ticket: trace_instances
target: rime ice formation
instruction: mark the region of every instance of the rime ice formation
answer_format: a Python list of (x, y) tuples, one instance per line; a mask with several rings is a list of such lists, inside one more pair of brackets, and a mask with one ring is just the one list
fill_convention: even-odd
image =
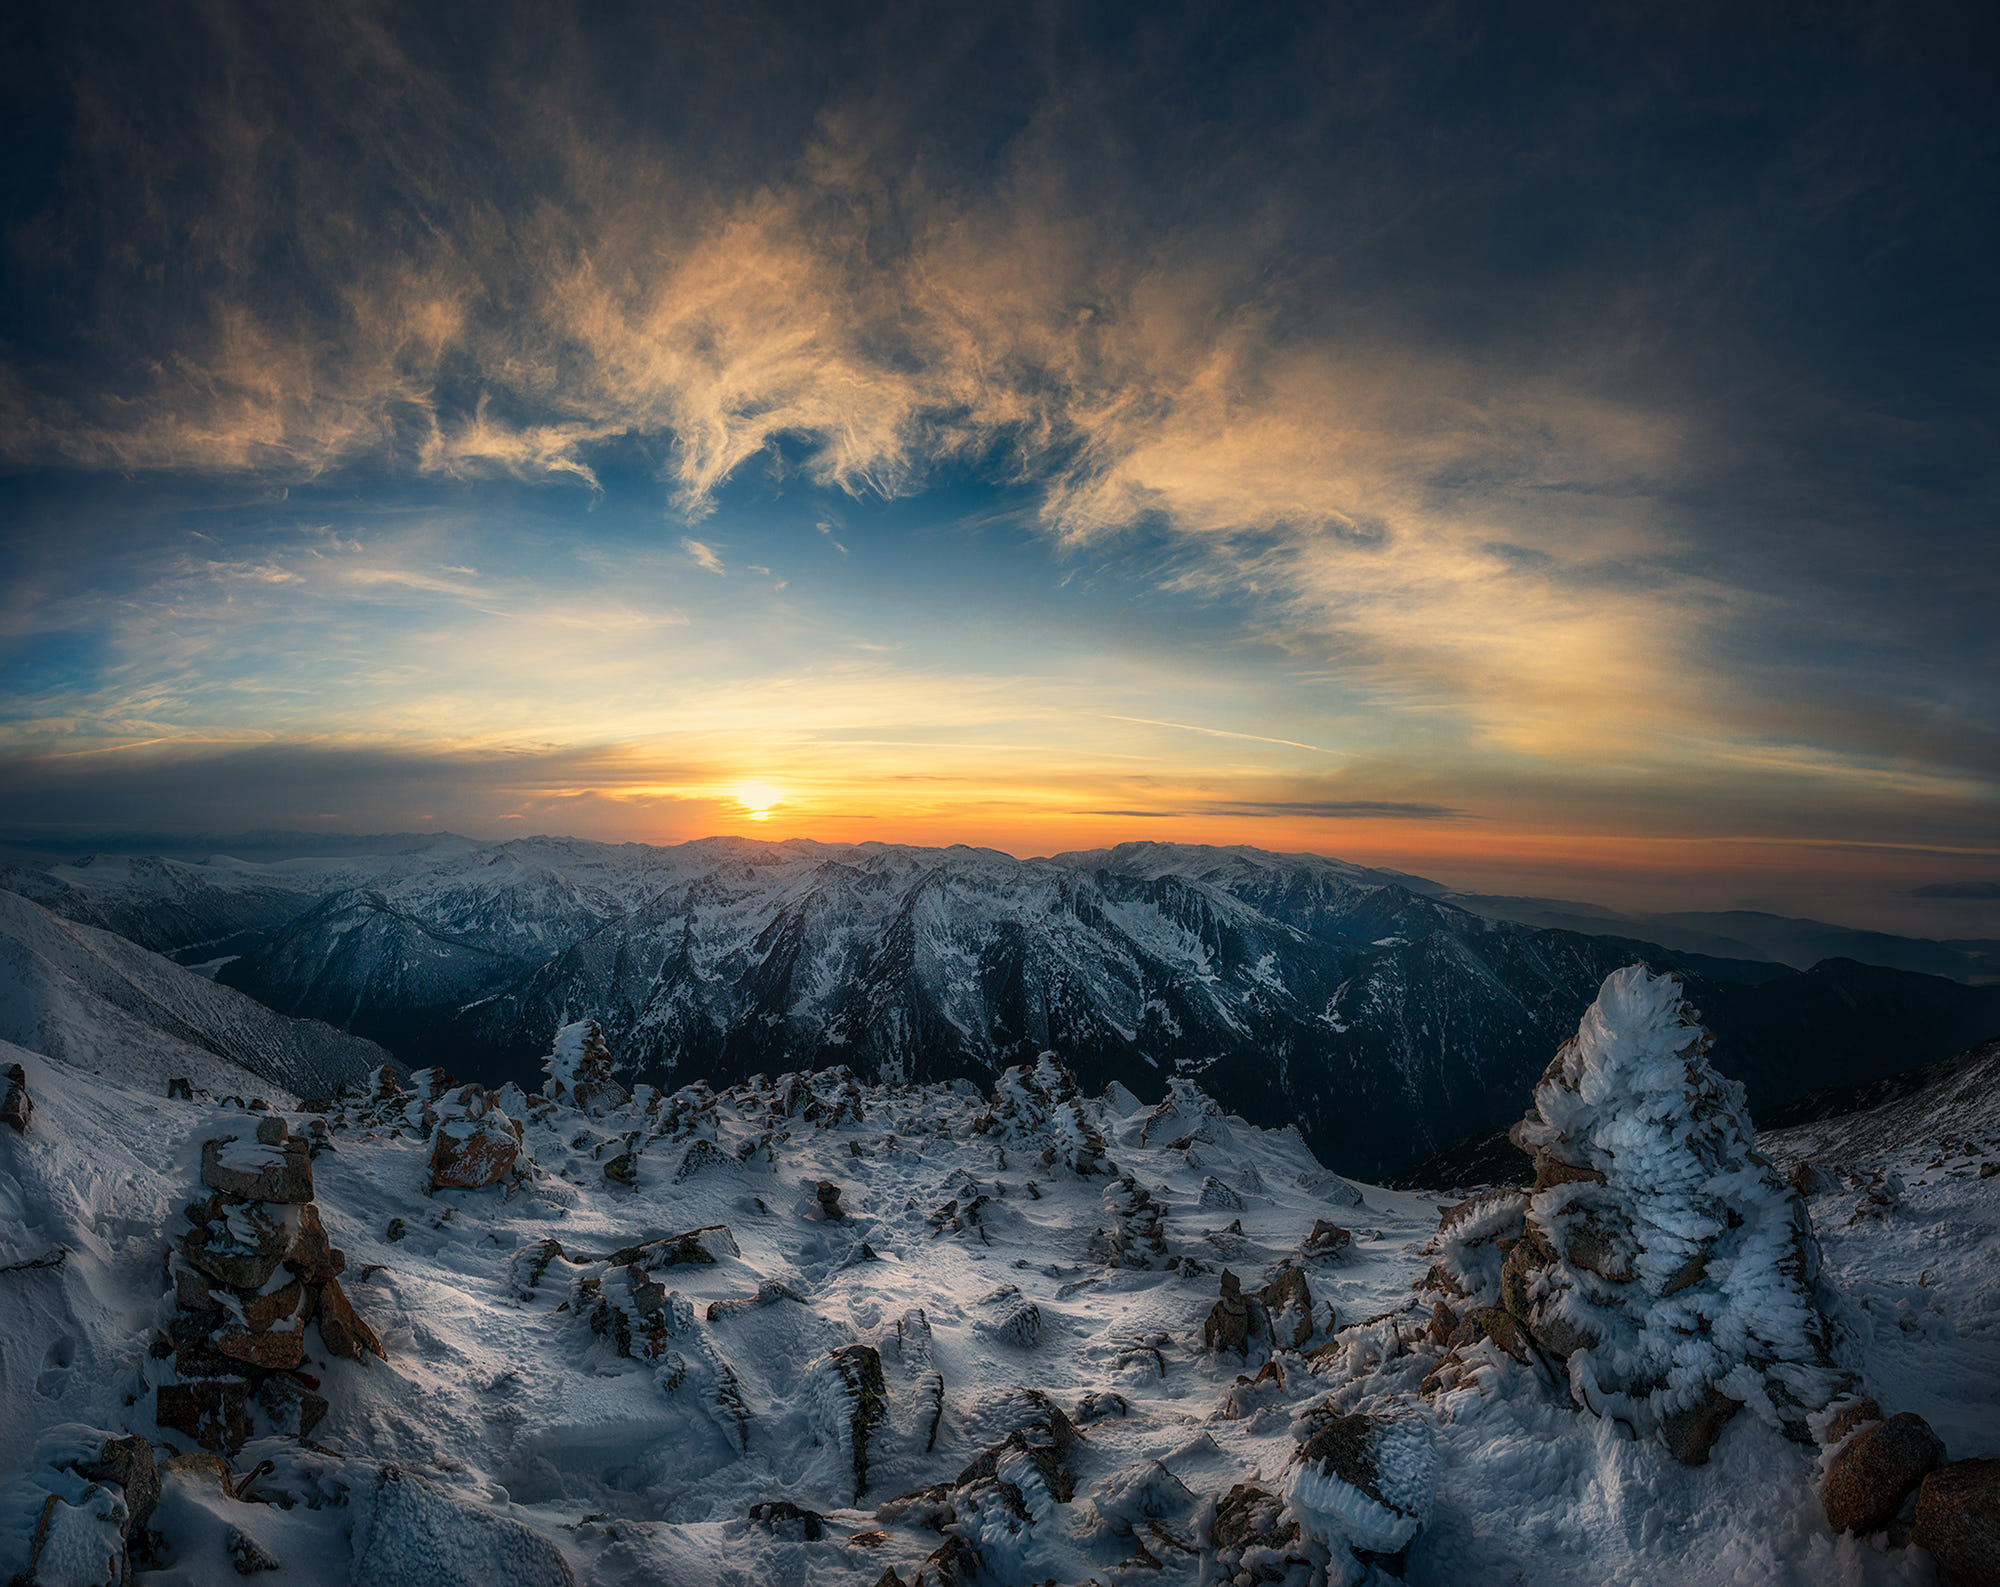
[(1724, 1425), (1743, 1408), (1802, 1444), (1812, 1442), (1807, 1420), (1846, 1387), (1850, 1376), (1836, 1361), (1835, 1299), (1822, 1278), (1820, 1252), (1804, 1202), (1756, 1149), (1738, 1085), (1716, 1075), (1704, 1060), (1708, 1041), (1675, 980), (1634, 966), (1609, 976), (1574, 1037), (1561, 1048), (1534, 1092), (1534, 1109), (1513, 1129), (1514, 1142), (1534, 1157), (1534, 1187), (1526, 1194), (1499, 1194), (1448, 1213), (1438, 1239), (1434, 1284), (1467, 1312), (1457, 1328), (1470, 1340), (1489, 1336), (1512, 1354), (1560, 1362), (1575, 1400), (1597, 1414), (1658, 1435), (1686, 1463), (1704, 1462)]

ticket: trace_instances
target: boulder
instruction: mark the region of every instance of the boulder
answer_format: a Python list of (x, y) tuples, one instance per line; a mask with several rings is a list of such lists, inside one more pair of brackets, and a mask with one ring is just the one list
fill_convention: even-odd
[(772, 1501), (752, 1505), (747, 1514), (748, 1523), (770, 1531), (778, 1537), (793, 1541), (819, 1541), (824, 1535), (824, 1519), (819, 1513), (803, 1508), (789, 1501)]
[(840, 1205), (842, 1192), (841, 1187), (831, 1181), (821, 1180), (813, 1183), (812, 1188), (820, 1217), (828, 1221), (839, 1221), (845, 1216)]
[(1242, 1211), (1246, 1205), (1241, 1195), (1211, 1175), (1204, 1178), (1198, 1196), (1198, 1205), (1208, 1209)]
[(1705, 1464), (1725, 1425), (1742, 1407), (1743, 1402), (1729, 1397), (1711, 1384), (1706, 1387), (1701, 1399), (1693, 1405), (1662, 1415), (1659, 1426), (1660, 1436), (1671, 1454), (1683, 1464), (1691, 1466)]
[(514, 1169), (521, 1147), (502, 1114), (492, 1111), (480, 1117), (462, 1117), (441, 1121), (434, 1134), (429, 1174), (432, 1189), (458, 1188), (475, 1189), (496, 1185)]
[(280, 1371), (300, 1366), (304, 1360), (304, 1330), (301, 1322), (293, 1325), (259, 1332), (232, 1330), (216, 1334), (213, 1347), (224, 1357), (261, 1370)]
[(737, 1160), (705, 1138), (698, 1138), (690, 1143), (674, 1176), (674, 1183), (680, 1184), (703, 1173), (725, 1168), (733, 1169), (739, 1167)]
[(628, 1188), (636, 1187), (638, 1174), (638, 1155), (628, 1151), (615, 1156), (604, 1164), (603, 1171), (605, 1179)]
[(58, 1463), (91, 1482), (115, 1485), (123, 1495), (127, 1514), (122, 1527), (127, 1538), (136, 1537), (150, 1517), (161, 1495), (161, 1478), (151, 1443), (141, 1436), (129, 1435), (101, 1437), (94, 1452), (80, 1458), (71, 1457)]
[(1838, 1444), (1859, 1428), (1884, 1419), (1879, 1403), (1871, 1397), (1862, 1397), (1841, 1405), (1827, 1423), (1823, 1441), (1829, 1445)]
[(1217, 1503), (1206, 1530), (1206, 1541), (1213, 1552), (1214, 1576), (1204, 1573), (1204, 1581), (1213, 1579), (1232, 1587), (1257, 1587), (1264, 1583), (1308, 1579), (1317, 1566), (1311, 1547), (1301, 1538), (1299, 1524), (1280, 1497), (1253, 1483), (1237, 1483)]
[(948, 1538), (923, 1561), (915, 1579), (915, 1587), (970, 1587), (982, 1571), (982, 1561), (976, 1549), (962, 1537), (954, 1535)]
[[(201, 1183), (207, 1188), (241, 1200), (294, 1205), (313, 1200), (312, 1162), (307, 1142), (279, 1134), (284, 1128), (282, 1119), (261, 1120), (256, 1137), (234, 1136), (206, 1140), (202, 1150)], [(276, 1141), (261, 1138), (278, 1133)], [(277, 1132), (267, 1128), (275, 1123)]]
[(24, 1065), (10, 1064), (2, 1073), (5, 1081), (4, 1096), (0, 1096), (0, 1121), (20, 1133), (27, 1130), (32, 1110), (32, 1101), (27, 1092)]
[(156, 1390), (156, 1420), (162, 1428), (176, 1431), (200, 1444), (203, 1449), (224, 1455), (234, 1455), (252, 1435), (247, 1409), (250, 1395), (250, 1385), (240, 1380), (222, 1379), (163, 1385)]
[(1316, 1220), (1310, 1234), (1302, 1247), (1303, 1253), (1313, 1260), (1326, 1260), (1340, 1257), (1348, 1251), (1352, 1243), (1352, 1231), (1323, 1220)]
[(1913, 1541), (1929, 1551), (1936, 1561), (1946, 1587), (2000, 1587), (2000, 1457), (1986, 1457), (1940, 1465), (1925, 1476), (1918, 1493)]
[(986, 1336), (1019, 1348), (1030, 1348), (1040, 1341), (1043, 1325), (1042, 1314), (1034, 1302), (1026, 1298), (1016, 1286), (1006, 1285), (982, 1297), (978, 1303), (981, 1314), (974, 1319), (973, 1328)]
[(261, 1205), (231, 1206), (220, 1194), (188, 1208), (185, 1214), (194, 1226), (179, 1242), (180, 1254), (194, 1267), (214, 1281), (240, 1291), (259, 1292), (270, 1280), (293, 1245), (293, 1231)]
[(27, 1541), (26, 1569), (12, 1578), (13, 1587), (125, 1587), (130, 1580), (130, 1564), (120, 1520), (123, 1507), (115, 1494), (105, 1487), (89, 1487), (75, 1504), (54, 1493), (46, 1495)]
[(1258, 1293), (1269, 1319), (1274, 1347), (1288, 1349), (1303, 1348), (1313, 1333), (1312, 1300), (1303, 1268), (1287, 1267)]
[(1872, 1533), (1888, 1526), (1909, 1496), (1944, 1459), (1945, 1447), (1922, 1417), (1906, 1411), (1866, 1427), (1841, 1446), (1830, 1459), (1819, 1495), (1829, 1525), (1834, 1532)]
[(1205, 1322), (1203, 1331), (1204, 1347), (1211, 1352), (1232, 1351), (1240, 1355), (1247, 1354), (1249, 1330), (1248, 1304), (1241, 1295), (1240, 1280), (1232, 1271), (1225, 1269), (1220, 1276), (1220, 1296)]
[(284, 1260), (286, 1266), (309, 1288), (319, 1288), (346, 1270), (346, 1257), (331, 1242), (315, 1205), (308, 1202), (299, 1209), (292, 1244)]

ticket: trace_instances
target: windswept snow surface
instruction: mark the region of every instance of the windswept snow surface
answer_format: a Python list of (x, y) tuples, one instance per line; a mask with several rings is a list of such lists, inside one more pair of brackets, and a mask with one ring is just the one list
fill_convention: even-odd
[[(582, 1584), (873, 1583), (892, 1565), (908, 1582), (939, 1543), (937, 1500), (893, 1498), (938, 1483), (991, 1583), (1200, 1581), (1212, 1506), (1243, 1481), (1280, 1493), (1301, 1434), (1330, 1411), (1422, 1419), (1431, 1456), (1382, 1473), (1399, 1494), (1435, 1465), (1427, 1523), (1409, 1548), (1408, 1581), (1439, 1584), (1924, 1583), (1922, 1556), (1828, 1535), (1814, 1495), (1818, 1454), (1740, 1416), (1699, 1469), (1574, 1409), (1533, 1370), (1477, 1345), (1459, 1386), (1426, 1401), (1415, 1390), (1437, 1358), (1416, 1293), (1440, 1201), (1348, 1184), (1316, 1163), (1296, 1132), (1253, 1128), (1183, 1087), (1158, 1111), (1122, 1091), (1072, 1098), (1053, 1065), (1039, 1065), (989, 1100), (969, 1085), (859, 1086), (838, 1071), (662, 1097), (649, 1086), (595, 1114), (506, 1091), (498, 1100), (524, 1127), (523, 1177), (506, 1187), (429, 1194), (421, 1109), (354, 1103), (330, 1116), (332, 1148), (315, 1159), (315, 1201), (347, 1264), (347, 1293), (387, 1346), (387, 1361), (308, 1358), (332, 1407), (310, 1445), (254, 1439), (233, 1463), (276, 1462), (258, 1490), (276, 1503), (240, 1503), (186, 1473), (171, 1474), (153, 1523), (168, 1539), (161, 1584), (230, 1581), (229, 1539), (250, 1538), (300, 1584), (391, 1581), (398, 1569), (511, 1560), (555, 1583), (561, 1572), (523, 1530), (552, 1542)], [(46, 1430), (73, 1423), (186, 1446), (153, 1423), (153, 1387), (172, 1372), (146, 1348), (168, 1316), (162, 1258), (196, 1189), (201, 1141), (241, 1126), (241, 1116), (13, 1050), (36, 1106), (27, 1134), (0, 1129), (0, 1462), (0, 1580), (18, 1566), (43, 1495), (68, 1483), (36, 1446)], [(1931, 1419), (1956, 1457), (2000, 1453), (2000, 1337), (1958, 1319), (1988, 1317), (2000, 1250), (1999, 1198), (1957, 1163), (1949, 1171), (1950, 1236), (1908, 1201), (1840, 1229), (1829, 1256), (1866, 1339), (1868, 1388)], [(1246, 1382), (1272, 1353), (1205, 1355), (1200, 1340), (1225, 1265), (1252, 1295), (1289, 1258), (1303, 1263), (1314, 1304), (1309, 1339), (1277, 1355), (1276, 1381)], [(1075, 1421), (1067, 1499), (1046, 1451), (1006, 1435), (1045, 1412), (1031, 1390)], [(1321, 1218), (1355, 1233), (1342, 1256), (1302, 1259), (1301, 1246)], [(786, 1500), (825, 1517), (816, 1541), (799, 1521), (751, 1522), (751, 1506)], [(660, 1322), (623, 1356), (607, 1304)], [(1332, 1581), (1387, 1580), (1336, 1549)], [(630, 1247), (699, 1229), (699, 1238), (632, 1257)], [(636, 1183), (613, 1183), (604, 1165), (629, 1152)], [(1231, 1206), (1201, 1205), (1208, 1181), (1230, 1188)], [(882, 1376), (873, 1387), (855, 1344), (874, 1348)], [(1338, 1504), (1313, 1511), (1316, 1529), (1342, 1526)], [(959, 1481), (990, 1450), (994, 1479)], [(1919, 1283), (1943, 1243), (1958, 1257)]]

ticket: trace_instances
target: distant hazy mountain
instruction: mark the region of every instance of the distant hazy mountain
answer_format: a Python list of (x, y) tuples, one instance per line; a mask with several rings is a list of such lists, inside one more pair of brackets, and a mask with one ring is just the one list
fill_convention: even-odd
[(1023, 861), (990, 850), (726, 839), (662, 848), (537, 838), (493, 845), (437, 840), (387, 853), (254, 864), (131, 860), (57, 866), (20, 880), (56, 911), (141, 932), (284, 1013), (317, 1018), (383, 1042), (409, 1063), (441, 1062), (465, 1074), (530, 1081), (558, 1025), (594, 1014), (641, 1077), (672, 1084), (845, 1063), (870, 1080), (981, 1078), (1052, 1047), (1094, 1088), (1114, 1078), (1152, 1097), (1182, 1072), (1254, 1122), (1297, 1122), (1326, 1160), (1357, 1174), (1378, 1174), (1508, 1117), (1611, 970), (1639, 958), (1683, 973), (1717, 1036), (1717, 1064), (1746, 1081), (1754, 1109), (1816, 1086), (1862, 1080), (1957, 1050), (2000, 1029), (2000, 991), (1842, 961), (1805, 973), (1594, 933), (1483, 920), (1417, 879), (1312, 856), (1149, 843)]
[(1680, 950), (1755, 961), (1766, 960), (1801, 969), (1833, 957), (1982, 984), (2000, 981), (2000, 941), (1981, 939), (1922, 939), (1848, 928), (1817, 921), (1744, 910), (1631, 915), (1583, 903), (1511, 896), (1446, 892), (1438, 896), (1485, 918), (1547, 928), (1637, 937)]

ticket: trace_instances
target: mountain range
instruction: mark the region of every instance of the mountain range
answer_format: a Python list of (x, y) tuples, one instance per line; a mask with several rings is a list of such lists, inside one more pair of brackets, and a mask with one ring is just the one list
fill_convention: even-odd
[(1838, 958), (1797, 970), (1763, 955), (1715, 955), (1627, 935), (1492, 918), (1422, 879), (1310, 855), (1141, 842), (1024, 861), (992, 850), (717, 838), (668, 847), (538, 837), (497, 844), (440, 836), (392, 840), (335, 854), (257, 860), (102, 857), (0, 872), (0, 883), (65, 920), (121, 934), (292, 1016), (315, 1019), (380, 1043), (406, 1063), (535, 1085), (553, 1031), (576, 1017), (596, 1016), (632, 1075), (667, 1086), (845, 1064), (867, 1081), (979, 1080), (1051, 1048), (1093, 1089), (1115, 1079), (1150, 1097), (1179, 1073), (1259, 1124), (1297, 1123), (1322, 1159), (1354, 1174), (1378, 1175), (1507, 1118), (1612, 969), (1639, 960), (1682, 974), (1716, 1039), (1715, 1063), (1744, 1082), (1756, 1111), (1822, 1086), (1855, 1084), (1959, 1051), (2000, 1031), (2000, 988)]

